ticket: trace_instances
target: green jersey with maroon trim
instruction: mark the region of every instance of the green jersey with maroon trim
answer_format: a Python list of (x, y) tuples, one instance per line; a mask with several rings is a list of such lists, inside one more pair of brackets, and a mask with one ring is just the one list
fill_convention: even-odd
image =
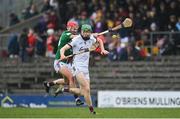
[[(73, 35), (68, 31), (67, 30), (63, 32), (59, 40), (58, 45), (58, 50), (57, 50), (55, 59), (60, 59), (60, 49), (70, 42), (71, 40), (70, 36)], [(72, 53), (72, 49), (67, 49), (69, 50), (66, 50), (64, 54), (65, 54), (65, 56), (71, 55)], [(63, 60), (63, 62), (68, 62), (65, 60)]]

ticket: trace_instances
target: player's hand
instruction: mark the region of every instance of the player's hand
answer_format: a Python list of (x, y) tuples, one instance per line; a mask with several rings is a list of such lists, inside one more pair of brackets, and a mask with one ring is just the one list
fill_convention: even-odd
[(113, 32), (112, 28), (109, 28), (108, 30), (111, 34)]
[(110, 53), (106, 50), (102, 50), (101, 53), (102, 55), (106, 55)]
[(92, 33), (92, 35), (96, 38), (98, 35), (98, 33)]
[(64, 60), (68, 58), (65, 56), (65, 55), (61, 55), (61, 56), (60, 60)]

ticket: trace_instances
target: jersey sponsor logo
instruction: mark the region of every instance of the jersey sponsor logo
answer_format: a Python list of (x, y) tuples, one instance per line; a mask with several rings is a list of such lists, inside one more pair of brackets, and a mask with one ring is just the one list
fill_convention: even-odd
[(84, 42), (80, 42), (79, 45), (82, 45), (83, 43)]
[(79, 51), (87, 51), (88, 49), (89, 48), (80, 47)]
[(79, 50), (80, 51), (84, 50), (83, 46), (82, 48), (81, 46)]

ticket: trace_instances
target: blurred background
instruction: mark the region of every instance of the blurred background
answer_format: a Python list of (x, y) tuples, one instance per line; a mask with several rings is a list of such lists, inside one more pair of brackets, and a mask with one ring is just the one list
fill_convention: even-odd
[[(112, 33), (110, 33), (99, 37), (103, 40), (106, 49), (110, 51), (109, 55), (105, 57), (96, 52), (91, 54), (90, 66), (91, 88), (91, 93), (93, 97), (93, 102), (96, 107), (98, 103), (97, 94), (99, 90), (114, 90), (119, 91), (123, 90), (130, 91), (180, 91), (180, 20), (180, 0), (0, 0), (0, 58), (0, 94), (1, 106), (14, 106), (12, 105), (27, 107), (32, 106), (31, 103), (44, 107), (53, 106), (75, 106), (72, 96), (68, 94), (64, 94), (55, 98), (46, 95), (42, 83), (46, 80), (51, 81), (63, 76), (56, 74), (53, 68), (53, 62), (59, 38), (61, 34), (66, 28), (66, 23), (70, 20), (77, 21), (80, 26), (86, 23), (92, 25), (94, 32), (101, 32), (110, 28), (114, 27), (122, 22), (127, 16), (133, 20), (133, 26), (130, 28), (122, 29)], [(36, 98), (40, 102), (33, 102)]]

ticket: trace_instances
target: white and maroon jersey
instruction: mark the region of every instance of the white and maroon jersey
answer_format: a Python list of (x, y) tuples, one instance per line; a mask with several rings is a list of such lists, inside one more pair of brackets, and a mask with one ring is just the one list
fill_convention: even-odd
[[(77, 53), (81, 51), (91, 47), (96, 41), (96, 40), (93, 35), (91, 35), (89, 40), (84, 40), (81, 35), (76, 36), (78, 37), (73, 38), (71, 42), (68, 44), (72, 47), (73, 51), (73, 55), (75, 53)], [(87, 72), (88, 70), (89, 60), (90, 56), (90, 52), (86, 52), (78, 55), (75, 55), (73, 59), (73, 63), (75, 66), (76, 67), (82, 68), (83, 70), (83, 71)]]

